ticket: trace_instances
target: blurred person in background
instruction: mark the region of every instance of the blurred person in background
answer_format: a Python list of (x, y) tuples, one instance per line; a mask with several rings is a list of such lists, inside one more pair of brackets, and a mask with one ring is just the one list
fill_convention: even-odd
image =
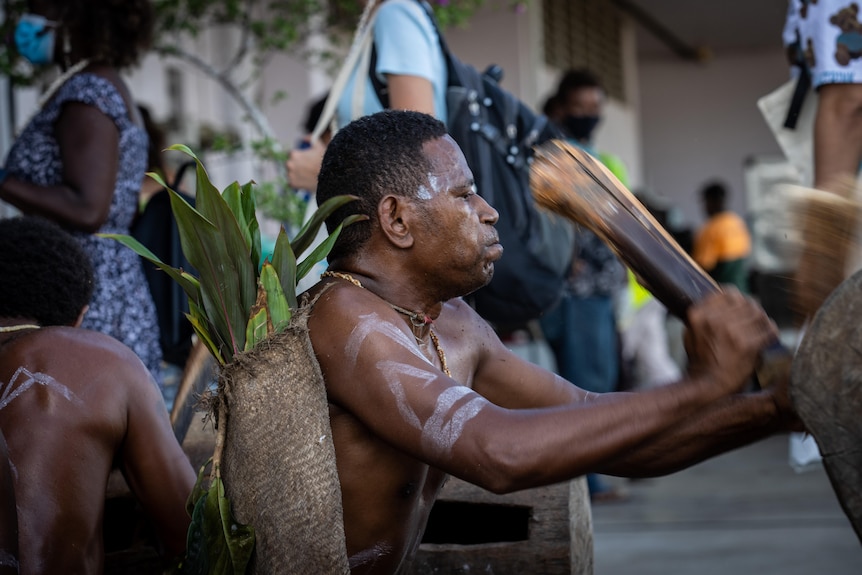
[(114, 240), (99, 238), (96, 233), (128, 234), (138, 207), (138, 199), (147, 166), (148, 140), (138, 108), (120, 72), (136, 63), (149, 45), (154, 15), (149, 0), (31, 0), (28, 13), (20, 17), (14, 34), (18, 53), (36, 66), (58, 66), (63, 72), (44, 96), (39, 109), (13, 144), (0, 174), (0, 198), (25, 213), (51, 219), (75, 234), (92, 260), (96, 276), (95, 290), (83, 327), (111, 335), (131, 348), (144, 362), (156, 381), (161, 383), (159, 333), (155, 309), (138, 256)]
[[(626, 286), (626, 269), (609, 247), (597, 235), (579, 226), (575, 235), (575, 254), (564, 294), (559, 304), (540, 319), (542, 331), (555, 357), (558, 374), (590, 392), (606, 393), (616, 391), (620, 376), (620, 348), (614, 304), (617, 296)], [(627, 173), (621, 161), (613, 155), (597, 152), (593, 145), (594, 132), (602, 117), (606, 95), (598, 77), (589, 70), (580, 69), (567, 71), (561, 79), (556, 93), (543, 108), (561, 129), (570, 142), (586, 150), (605, 164), (623, 184), (627, 186)], [(622, 498), (623, 494), (594, 474), (587, 474), (587, 480), (592, 501), (610, 501)]]
[(728, 194), (726, 185), (720, 182), (710, 182), (701, 189), (701, 199), (707, 220), (695, 237), (692, 256), (694, 260), (720, 284), (732, 284), (744, 293), (748, 293), (748, 260), (751, 250), (751, 238), (747, 226), (741, 217), (726, 207), (726, 202)]
[[(371, 10), (376, 12), (373, 27), (373, 39), (376, 55), (374, 72), (385, 87), (389, 98), (389, 108), (427, 113), (445, 122), (446, 110), (447, 65), (434, 24), (421, 4), (413, 0), (383, 0), (375, 2)], [(368, 115), (385, 109), (366, 70), (355, 69), (349, 78), (338, 101), (335, 118), (338, 129), (357, 117), (354, 108), (356, 81), (364, 83), (362, 107), (359, 115)], [(311, 143), (307, 148), (292, 151), (286, 165), (291, 186), (295, 188), (316, 191), (317, 178), (326, 145), (323, 140)], [(363, 6), (375, 0), (364, 0)]]

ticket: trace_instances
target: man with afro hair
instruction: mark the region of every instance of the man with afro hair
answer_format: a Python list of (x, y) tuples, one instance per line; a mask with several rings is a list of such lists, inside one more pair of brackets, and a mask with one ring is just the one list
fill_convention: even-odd
[(189, 521), (184, 507), (195, 480), (194, 471), (173, 434), (161, 393), (142, 362), (129, 348), (107, 335), (79, 328), (93, 289), (93, 270), (78, 241), (55, 225), (43, 219), (25, 217), (0, 221), (0, 367), (0, 434), (6, 437), (17, 505), (21, 573), (101, 573), (104, 567), (103, 520), (107, 482), (112, 469), (119, 468), (156, 529), (168, 554), (179, 555), (184, 551)]

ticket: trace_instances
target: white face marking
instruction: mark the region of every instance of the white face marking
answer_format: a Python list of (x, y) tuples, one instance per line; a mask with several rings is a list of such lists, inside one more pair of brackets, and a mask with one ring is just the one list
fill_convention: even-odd
[[(430, 190), (424, 185), (420, 185), (417, 191), (417, 198), (424, 201), (430, 200), (433, 196)], [(434, 177), (433, 176), (429, 176), (429, 180)]]
[(442, 191), (445, 178), (441, 178), (434, 174), (428, 174), (428, 180), (432, 190), (435, 194), (439, 194)]
[[(83, 402), (66, 386), (56, 381), (53, 377), (39, 372), (33, 373), (23, 367), (19, 367), (15, 372), (8, 384), (5, 384), (0, 395), (0, 411), (16, 398), (36, 384), (41, 385), (58, 393), (67, 400), (76, 404), (83, 404)], [(23, 381), (18, 382), (19, 376)]]
[[(449, 388), (442, 392), (438, 398), (435, 410), (423, 427), (421, 440), (424, 448), (442, 455), (449, 455), (454, 445), (460, 437), (465, 425), (473, 418), (488, 404), (486, 400), (465, 386), (457, 386)], [(454, 406), (461, 398), (472, 396), (468, 401), (453, 411)]]

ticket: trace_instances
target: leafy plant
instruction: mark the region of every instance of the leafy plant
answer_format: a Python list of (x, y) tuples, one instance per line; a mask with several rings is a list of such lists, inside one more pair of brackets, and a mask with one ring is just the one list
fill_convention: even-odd
[[(366, 216), (347, 217), (326, 240), (299, 262), (297, 256), (307, 252), (325, 218), (355, 197), (346, 195), (332, 198), (323, 204), (291, 241), (283, 228), (278, 235), (272, 257), (261, 264), (261, 240), (255, 202), (255, 185), (232, 183), (221, 192), (212, 184), (202, 163), (187, 146), (176, 145), (169, 148), (189, 154), (196, 163), (196, 207), (192, 207), (175, 191), (169, 190), (172, 208), (177, 222), (183, 253), (199, 275), (167, 265), (130, 235), (102, 234), (125, 245), (170, 275), (183, 288), (189, 299), (190, 312), (188, 316), (198, 337), (221, 365), (229, 363), (240, 353), (253, 349), (258, 343), (286, 328), (297, 305), (296, 285), (317, 262), (325, 258), (344, 227)], [(189, 532), (186, 557), (178, 569), (181, 574), (244, 573), (253, 549), (254, 529), (240, 524), (232, 517), (220, 471), (226, 426), (221, 425), (217, 436), (209, 488), (205, 488), (203, 467), (188, 504), (192, 522)], [(220, 401), (218, 421), (226, 421), (226, 402)], [(167, 188), (160, 175), (149, 175)]]
[[(202, 163), (187, 146), (175, 145), (168, 149), (182, 151), (196, 161), (196, 208), (189, 205), (182, 196), (171, 190), (171, 205), (178, 224), (183, 252), (200, 277), (167, 265), (130, 235), (105, 234), (130, 248), (170, 275), (183, 289), (189, 298), (190, 312), (188, 316), (198, 337), (222, 365), (231, 361), (236, 354), (252, 349), (258, 342), (283, 329), (291, 317), (290, 308), (296, 306), (296, 283), (305, 276), (315, 263), (325, 258), (344, 226), (357, 221), (361, 216), (349, 217), (319, 246), (299, 263), (296, 256), (309, 248), (319, 228), (331, 213), (355, 197), (339, 196), (324, 203), (293, 240), (289, 240), (283, 227), (277, 237), (272, 258), (259, 265), (261, 258), (261, 239), (256, 213), (254, 184), (231, 183), (221, 194), (211, 182)], [(167, 186), (158, 174), (149, 174), (162, 185)]]

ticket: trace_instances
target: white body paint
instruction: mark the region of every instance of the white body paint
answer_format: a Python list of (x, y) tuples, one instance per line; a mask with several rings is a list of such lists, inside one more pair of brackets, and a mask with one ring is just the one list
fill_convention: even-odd
[(423, 423), (407, 399), (404, 385), (408, 382), (425, 388), (442, 375), (419, 349), (410, 336), (391, 323), (384, 321), (375, 313), (361, 315), (349, 338), (346, 350), (351, 366), (355, 370), (361, 348), (366, 338), (373, 333), (385, 336), (395, 344), (422, 360), (429, 368), (388, 360), (380, 360), (376, 366), (385, 379), (396, 401), (397, 408), (407, 424), (421, 432), (421, 441), (424, 448), (437, 455), (448, 455), (461, 435), (466, 424), (488, 405), (488, 401), (465, 386), (452, 386), (445, 389), (438, 396), (433, 414)]
[[(9, 382), (3, 386), (0, 396), (0, 410), (7, 406), (10, 402), (36, 384), (41, 385), (58, 393), (67, 400), (76, 404), (83, 404), (83, 402), (66, 386), (58, 382), (52, 377), (46, 374), (38, 372), (33, 373), (23, 367), (19, 367), (15, 372)], [(23, 376), (23, 381), (17, 381)]]

